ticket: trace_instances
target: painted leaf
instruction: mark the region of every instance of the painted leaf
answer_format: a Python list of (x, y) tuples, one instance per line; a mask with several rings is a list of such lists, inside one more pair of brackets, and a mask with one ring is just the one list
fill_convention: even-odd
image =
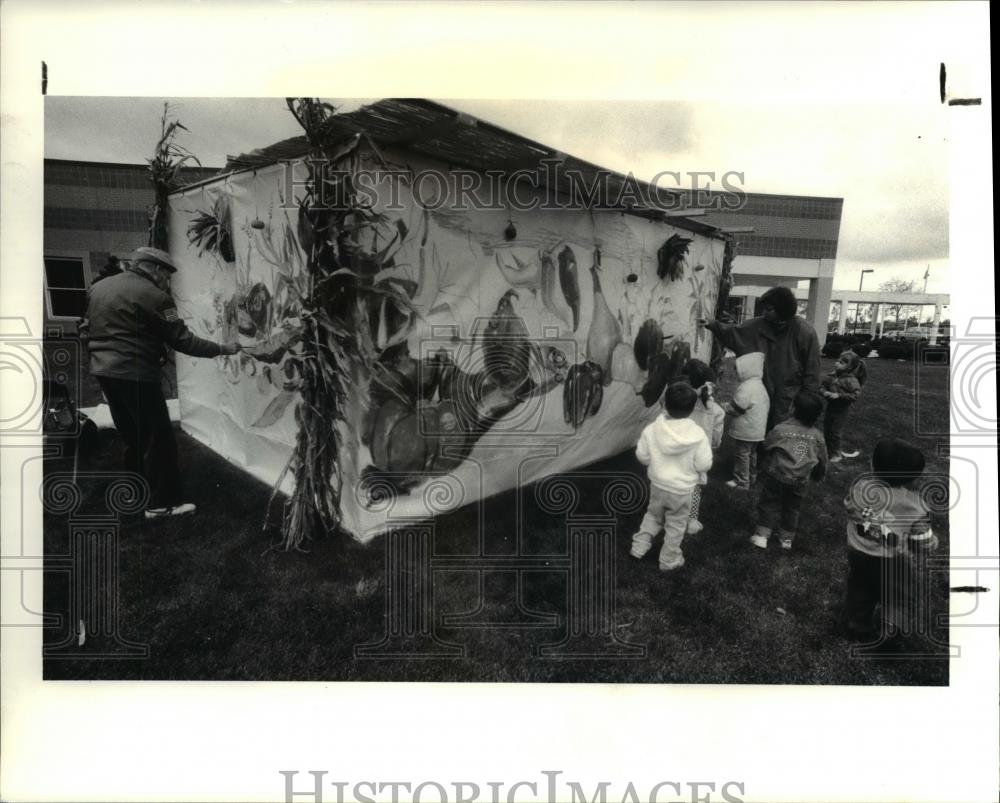
[(266, 428), (278, 422), (291, 402), (295, 399), (296, 394), (289, 391), (282, 391), (279, 395), (272, 400), (257, 421), (251, 425), (255, 428)]

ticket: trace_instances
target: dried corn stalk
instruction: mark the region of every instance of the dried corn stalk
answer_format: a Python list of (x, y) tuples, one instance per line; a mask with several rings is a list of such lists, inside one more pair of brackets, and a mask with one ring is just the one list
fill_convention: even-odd
[(168, 122), (169, 105), (165, 102), (161, 123), (161, 136), (154, 149), (154, 157), (147, 160), (151, 180), (154, 190), (154, 206), (151, 214), (148, 240), (147, 245), (165, 250), (167, 249), (167, 214), (169, 193), (181, 186), (180, 171), (185, 162), (192, 161), (200, 165), (196, 157), (187, 150), (173, 141), (179, 130), (188, 131), (179, 121)]
[[(292, 472), (296, 488), (285, 504), (282, 523), (282, 547), (299, 550), (314, 533), (336, 531), (341, 523), (340, 501), (343, 478), (340, 461), (343, 438), (353, 431), (346, 418), (359, 404), (359, 390), (366, 386), (380, 352), (373, 335), (372, 313), (388, 303), (403, 311), (412, 312), (411, 297), (415, 290), (378, 275), (393, 265), (393, 255), (406, 235), (405, 227), (394, 227), (384, 218), (359, 204), (351, 172), (358, 167), (356, 152), (337, 137), (331, 123), (336, 113), (335, 107), (311, 98), (288, 98), (287, 105), (304, 130), (311, 149), (307, 162), (306, 195), (299, 200), (297, 238), (306, 258), (306, 286), (301, 298), (302, 334), (300, 400), (295, 413), (298, 429), (294, 451), (276, 486), (276, 492), (288, 470)], [(339, 186), (331, 188), (327, 165), (337, 164)], [(345, 171), (344, 158), (351, 160)], [(379, 247), (380, 240), (391, 245)]]
[[(719, 288), (714, 318), (718, 319), (726, 313), (730, 291), (733, 285), (732, 270), (733, 263), (736, 257), (736, 241), (732, 235), (726, 235), (725, 242)], [(714, 336), (712, 346), (710, 365), (719, 377), (723, 355), (723, 348), (718, 338)]]

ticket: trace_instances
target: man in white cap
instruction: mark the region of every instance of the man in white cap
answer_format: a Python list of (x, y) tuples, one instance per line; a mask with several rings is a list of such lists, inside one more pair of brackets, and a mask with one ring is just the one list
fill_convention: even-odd
[(87, 342), (90, 358), (90, 371), (97, 379), (108, 402), (115, 426), (126, 442), (125, 469), (141, 474), (150, 485), (150, 501), (144, 517), (151, 520), (193, 513), (196, 505), (182, 501), (175, 438), (160, 383), (160, 359), (166, 346), (185, 354), (197, 357), (214, 357), (224, 354), (235, 354), (240, 348), (238, 344), (221, 345), (194, 335), (178, 315), (176, 305), (169, 291), (170, 279), (176, 268), (169, 254), (157, 248), (141, 247), (133, 254), (131, 266), (124, 272), (93, 283), (88, 294), (88, 311), (80, 330)]

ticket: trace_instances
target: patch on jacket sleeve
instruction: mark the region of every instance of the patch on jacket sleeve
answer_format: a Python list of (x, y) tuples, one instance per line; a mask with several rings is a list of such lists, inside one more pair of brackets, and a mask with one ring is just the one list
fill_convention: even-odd
[(178, 315), (176, 307), (171, 306), (166, 308), (163, 313), (166, 320), (170, 322), (174, 322), (178, 320)]

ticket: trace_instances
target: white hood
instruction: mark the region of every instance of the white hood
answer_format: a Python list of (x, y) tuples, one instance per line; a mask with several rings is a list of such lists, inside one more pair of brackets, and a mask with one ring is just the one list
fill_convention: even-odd
[(735, 362), (736, 371), (741, 382), (751, 378), (757, 378), (759, 379), (763, 377), (764, 358), (764, 352), (750, 352), (737, 358)]
[(637, 445), (636, 454), (640, 462), (647, 466), (647, 474), (652, 484), (674, 493), (689, 493), (702, 479), (701, 475), (711, 467), (712, 453), (708, 439), (700, 426), (693, 419), (671, 419), (661, 415), (646, 427)]
[(661, 416), (655, 421), (651, 435), (660, 451), (665, 454), (676, 454), (690, 449), (704, 438), (704, 433), (697, 423), (690, 418), (674, 419)]

